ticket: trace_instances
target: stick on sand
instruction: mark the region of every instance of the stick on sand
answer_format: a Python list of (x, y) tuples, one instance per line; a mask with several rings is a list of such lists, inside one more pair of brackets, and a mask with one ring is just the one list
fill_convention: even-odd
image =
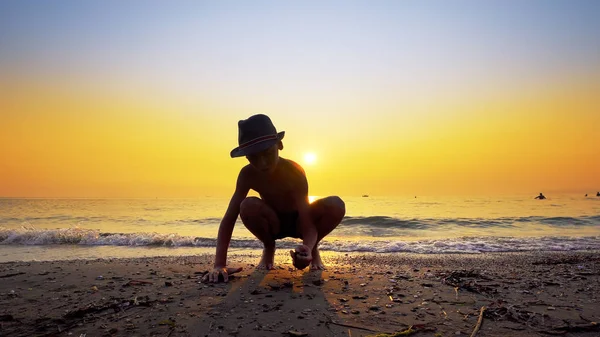
[(486, 308), (485, 306), (482, 306), (480, 310), (480, 312), (478, 320), (476, 325), (470, 337), (475, 337), (481, 325), (483, 318), (483, 314)]

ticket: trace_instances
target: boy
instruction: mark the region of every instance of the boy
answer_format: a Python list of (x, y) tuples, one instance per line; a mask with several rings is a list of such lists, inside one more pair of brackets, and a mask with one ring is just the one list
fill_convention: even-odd
[[(317, 246), (320, 241), (340, 223), (345, 214), (345, 204), (338, 196), (332, 196), (308, 203), (308, 185), (304, 170), (297, 163), (279, 156), (279, 151), (283, 149), (282, 141), (285, 132), (278, 132), (268, 116), (258, 114), (238, 122), (238, 147), (230, 152), (231, 158), (245, 156), (250, 163), (242, 168), (238, 176), (235, 191), (219, 227), (214, 268), (205, 278), (210, 282), (219, 282), (220, 277), (227, 283), (229, 274), (241, 271), (241, 268), (226, 268), (227, 251), (238, 214), (246, 228), (258, 238), (264, 245), (262, 257), (257, 269), (272, 269), (274, 264), (275, 240), (287, 237), (301, 238), (303, 243), (291, 252), (294, 267), (302, 270), (310, 264), (312, 269), (324, 269)], [(261, 198), (247, 196), (250, 189), (257, 191)]]

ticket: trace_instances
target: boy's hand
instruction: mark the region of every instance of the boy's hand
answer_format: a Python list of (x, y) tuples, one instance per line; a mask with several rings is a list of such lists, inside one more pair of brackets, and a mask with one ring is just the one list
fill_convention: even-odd
[(221, 281), (228, 282), (229, 278), (229, 275), (242, 271), (243, 267), (235, 268), (215, 267), (214, 269), (206, 274), (205, 275), (202, 280), (204, 282), (208, 281), (210, 283), (217, 283)]
[(304, 245), (300, 245), (296, 247), (295, 251), (290, 250), (290, 254), (293, 260), (293, 265), (300, 270), (305, 268), (311, 263), (312, 259), (311, 250), (308, 246)]

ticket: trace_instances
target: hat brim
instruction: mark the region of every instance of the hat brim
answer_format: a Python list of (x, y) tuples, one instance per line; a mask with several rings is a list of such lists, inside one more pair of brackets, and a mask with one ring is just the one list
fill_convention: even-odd
[(265, 150), (272, 146), (283, 139), (286, 131), (282, 131), (277, 134), (277, 139), (261, 142), (241, 149), (238, 147), (235, 148), (229, 153), (232, 158), (245, 156), (257, 153)]

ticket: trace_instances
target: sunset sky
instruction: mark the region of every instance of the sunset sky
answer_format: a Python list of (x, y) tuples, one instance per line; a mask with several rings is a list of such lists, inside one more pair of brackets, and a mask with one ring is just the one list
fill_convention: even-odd
[[(239, 169), (248, 162), (243, 158), (231, 159), (228, 152), (237, 146), (237, 121), (256, 113), (269, 114), (279, 131), (287, 131), (281, 156), (298, 161), (307, 170), (311, 195), (484, 195), (550, 192), (597, 193), (600, 183), (600, 0), (460, 1), (54, 1), (0, 0), (0, 197), (195, 197), (231, 195)], [(314, 164), (303, 162), (306, 153), (314, 154)]]

